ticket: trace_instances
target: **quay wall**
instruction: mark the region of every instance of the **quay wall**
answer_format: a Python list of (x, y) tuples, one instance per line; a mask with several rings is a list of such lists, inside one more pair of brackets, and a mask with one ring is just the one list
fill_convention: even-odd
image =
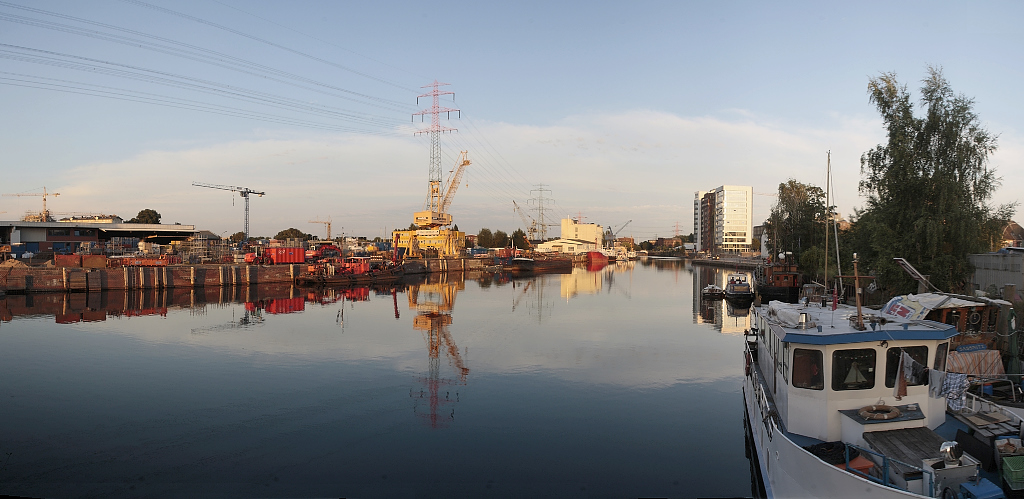
[(754, 270), (764, 262), (761, 258), (723, 258), (719, 259), (694, 259), (689, 261), (693, 264), (698, 265), (737, 269)]
[[(79, 292), (136, 289), (184, 289), (247, 286), (266, 283), (292, 283), (298, 277), (308, 274), (307, 264), (286, 264), (282, 265), (179, 265), (156, 267), (81, 268), (77, 267), (0, 267), (0, 290), (9, 293), (40, 292)], [(487, 259), (462, 258), (458, 259), (427, 259), (423, 260), (428, 273), (461, 272), (481, 269), (491, 262)]]

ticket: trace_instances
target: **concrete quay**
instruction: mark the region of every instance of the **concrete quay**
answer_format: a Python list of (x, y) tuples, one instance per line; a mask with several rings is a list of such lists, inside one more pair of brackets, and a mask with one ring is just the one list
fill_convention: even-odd
[[(120, 267), (95, 269), (75, 267), (0, 267), (0, 291), (8, 294), (38, 292), (87, 292), (108, 290), (198, 288), (236, 286), (247, 286), (266, 283), (292, 283), (297, 278), (308, 274), (307, 264), (257, 265), (175, 265), (159, 267)], [(481, 269), (491, 262), (487, 259), (462, 258), (458, 259), (423, 259), (427, 273), (452, 272), (462, 272)]]

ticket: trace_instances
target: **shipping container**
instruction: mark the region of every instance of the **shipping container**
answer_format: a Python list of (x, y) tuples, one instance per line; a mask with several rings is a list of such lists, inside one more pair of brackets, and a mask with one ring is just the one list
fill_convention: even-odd
[(274, 264), (305, 263), (305, 250), (300, 247), (275, 247), (271, 248), (267, 248), (264, 254), (270, 257), (271, 260)]
[(55, 267), (82, 267), (82, 259), (81, 255), (68, 255), (54, 254)]
[(82, 255), (82, 267), (89, 268), (107, 268), (107, 257), (104, 255)]

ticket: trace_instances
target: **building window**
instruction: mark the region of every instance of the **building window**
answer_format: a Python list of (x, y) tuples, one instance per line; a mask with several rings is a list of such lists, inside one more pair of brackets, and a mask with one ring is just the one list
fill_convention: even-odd
[(69, 236), (70, 234), (70, 229), (66, 229), (63, 228), (59, 229), (48, 229), (48, 235), (53, 236)]
[(849, 350), (839, 350), (833, 353), (832, 368), (832, 389), (836, 391), (872, 389), (875, 384), (876, 351), (872, 349), (853, 349)]
[(815, 390), (823, 390), (823, 356), (822, 351), (796, 348), (793, 355), (792, 383), (794, 387)]
[[(901, 355), (901, 351), (906, 351), (911, 357), (915, 361), (919, 363), (923, 366), (927, 366), (928, 352), (927, 346), (916, 346), (914, 347), (897, 347), (889, 348), (886, 353), (886, 363), (885, 386), (890, 388), (894, 387)], [(926, 383), (917, 383), (912, 381), (908, 381), (907, 386), (916, 386)]]

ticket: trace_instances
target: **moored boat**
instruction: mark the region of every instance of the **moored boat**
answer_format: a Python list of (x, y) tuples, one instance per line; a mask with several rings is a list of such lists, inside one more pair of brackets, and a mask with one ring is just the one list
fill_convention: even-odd
[(775, 300), (793, 303), (798, 301), (801, 288), (803, 284), (802, 276), (798, 270), (795, 258), (791, 252), (780, 253), (776, 259), (758, 268), (757, 272), (756, 291), (764, 302)]
[[(800, 305), (775, 301), (751, 308), (751, 328), (746, 335), (743, 393), (749, 439), (768, 497), (1004, 497), (1000, 485), (1010, 489), (1024, 488), (1024, 474), (1015, 471), (1024, 461), (1012, 453), (1021, 447), (996, 443), (1000, 435), (1018, 436), (1021, 419), (997, 406), (965, 395), (967, 375), (946, 372), (950, 343), (959, 334), (954, 326), (933, 321), (881, 315), (862, 315), (857, 307), (812, 302)], [(908, 364), (912, 375), (903, 374)]]
[(706, 300), (719, 300), (725, 298), (724, 290), (720, 287), (714, 284), (710, 284), (704, 288), (701, 293), (701, 297)]
[(752, 301), (754, 297), (753, 290), (746, 274), (734, 273), (727, 276), (726, 284), (724, 290), (725, 298), (730, 300), (739, 302), (746, 301)]

